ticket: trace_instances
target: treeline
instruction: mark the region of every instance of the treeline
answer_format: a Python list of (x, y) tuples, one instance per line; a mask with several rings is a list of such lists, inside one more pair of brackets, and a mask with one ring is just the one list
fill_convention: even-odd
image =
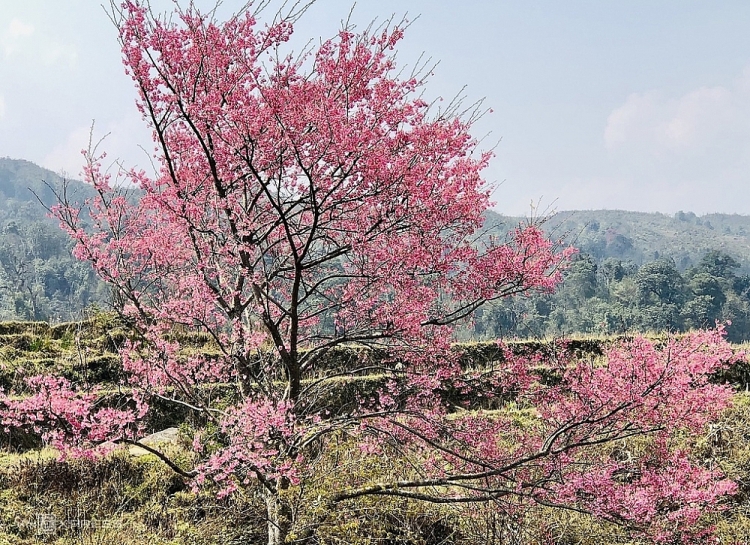
[(45, 222), (23, 222), (8, 220), (2, 228), (2, 237), (0, 241), (0, 320), (20, 319), (25, 320), (58, 322), (80, 319), (82, 310), (94, 304), (103, 304), (107, 297), (107, 290), (97, 279), (88, 263), (80, 262), (71, 256), (71, 243), (68, 236), (58, 228)]
[(706, 253), (698, 263), (681, 273), (672, 258), (662, 258), (639, 266), (634, 262), (611, 258), (598, 262), (590, 254), (578, 254), (565, 274), (565, 280), (554, 294), (539, 294), (528, 297), (516, 297), (496, 302), (476, 313), (472, 334), (475, 338), (514, 337), (530, 338), (584, 334), (610, 335), (638, 332), (680, 332), (714, 325), (717, 321), (731, 323), (727, 328), (729, 339), (734, 342), (750, 341), (750, 276), (739, 273), (740, 265), (736, 259), (722, 251), (714, 250)]

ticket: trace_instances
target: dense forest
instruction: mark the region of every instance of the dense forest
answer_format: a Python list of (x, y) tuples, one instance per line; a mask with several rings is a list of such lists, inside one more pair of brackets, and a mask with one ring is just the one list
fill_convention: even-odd
[[(727, 329), (730, 340), (740, 342), (750, 339), (750, 216), (715, 214), (699, 217), (689, 212), (679, 212), (673, 216), (621, 211), (563, 211), (547, 220), (545, 227), (549, 234), (577, 247), (579, 251), (565, 274), (563, 283), (554, 294), (540, 294), (503, 300), (479, 311), (470, 334), (472, 338), (507, 337), (528, 337), (535, 338), (581, 334), (609, 335), (635, 332), (682, 331), (714, 325), (716, 321), (731, 322)], [(502, 232), (517, 224), (521, 219), (492, 215), (488, 227), (492, 232)]]
[[(699, 217), (687, 211), (669, 215), (604, 210), (559, 212), (543, 224), (550, 235), (580, 249), (556, 293), (506, 299), (478, 311), (472, 326), (462, 332), (465, 337), (473, 339), (558, 336), (576, 334), (612, 334), (639, 331), (681, 331), (713, 324), (717, 320), (733, 322), (728, 328), (730, 339), (738, 343), (750, 338), (750, 216), (714, 214)], [(61, 186), (61, 177), (30, 162), (5, 158), (0, 163), (0, 320), (19, 319), (57, 322), (80, 318), (86, 307), (107, 305), (107, 289), (96, 279), (88, 265), (70, 256), (71, 242), (48, 215), (44, 206), (56, 202), (51, 188)], [(523, 219), (489, 213), (486, 232), (501, 237)], [(71, 181), (68, 189), (76, 199), (85, 199), (90, 190), (82, 183)]]
[(750, 277), (739, 273), (740, 266), (737, 260), (722, 251), (711, 250), (695, 265), (681, 272), (672, 258), (666, 257), (640, 265), (632, 261), (610, 257), (599, 261), (590, 254), (582, 253), (575, 258), (565, 275), (565, 280), (554, 294), (512, 298), (478, 311), (472, 333), (474, 338), (499, 337), (545, 337), (575, 334), (600, 334), (607, 335), (634, 332), (677, 332), (714, 325), (716, 321), (732, 322), (727, 328), (730, 341), (741, 342), (750, 339)]

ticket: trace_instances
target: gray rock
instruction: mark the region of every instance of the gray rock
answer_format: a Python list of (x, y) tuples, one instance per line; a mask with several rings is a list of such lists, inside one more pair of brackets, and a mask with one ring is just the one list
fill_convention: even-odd
[[(153, 433), (143, 438), (138, 442), (153, 448), (167, 444), (177, 444), (179, 441), (179, 432), (178, 428), (172, 427)], [(132, 444), (129, 448), (130, 454), (136, 456), (142, 456), (150, 453), (146, 450)]]

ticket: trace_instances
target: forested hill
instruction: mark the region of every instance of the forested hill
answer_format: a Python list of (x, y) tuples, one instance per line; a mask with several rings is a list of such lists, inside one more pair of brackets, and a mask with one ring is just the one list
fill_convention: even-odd
[[(674, 215), (608, 210), (559, 212), (543, 225), (554, 238), (561, 238), (579, 248), (582, 253), (589, 254), (597, 261), (614, 258), (640, 265), (662, 258), (672, 258), (678, 270), (683, 271), (697, 264), (709, 250), (719, 250), (732, 256), (741, 266), (741, 272), (750, 272), (750, 216), (719, 214), (697, 216), (690, 212), (679, 212)], [(58, 186), (61, 181), (60, 175), (27, 161), (0, 157), (0, 227), (4, 227), (11, 220), (23, 223), (41, 221), (53, 227), (56, 223), (46, 217), (46, 212), (37, 200), (35, 194), (48, 204), (54, 203), (54, 198), (47, 184)], [(524, 218), (505, 216), (489, 211), (487, 227), (502, 232), (516, 226)], [(71, 182), (73, 192), (85, 197), (89, 189), (81, 182)]]
[[(501, 336), (544, 336), (580, 333), (613, 333), (642, 330), (681, 330), (713, 324), (716, 319), (733, 321), (730, 331), (731, 340), (750, 340), (750, 216), (714, 214), (699, 217), (689, 211), (670, 215), (609, 210), (560, 212), (543, 224), (549, 234), (581, 249), (556, 294), (510, 299), (481, 310), (465, 335), (477, 339)], [(47, 215), (35, 194), (49, 206), (55, 198), (47, 184), (58, 187), (62, 180), (57, 174), (26, 161), (0, 158), (0, 320), (27, 319), (56, 321), (78, 319), (86, 306), (106, 304), (107, 291), (95, 278), (89, 266), (70, 257), (70, 240)], [(501, 235), (525, 220), (489, 212), (486, 231)], [(70, 182), (70, 193), (79, 201), (92, 192), (89, 187), (79, 182)]]
[[(4, 223), (10, 219), (26, 221), (46, 221), (52, 225), (57, 224), (46, 217), (46, 210), (38, 201), (37, 196), (47, 205), (55, 202), (54, 196), (49, 186), (59, 187), (62, 181), (60, 176), (29, 161), (6, 158), (0, 158), (0, 218)], [(76, 181), (70, 181), (71, 190), (82, 195), (90, 194), (86, 185)]]
[[(718, 321), (728, 323), (729, 338), (736, 343), (750, 339), (750, 216), (714, 214), (699, 217), (689, 212), (679, 212), (673, 216), (619, 211), (572, 211), (559, 213), (543, 225), (553, 238), (561, 238), (581, 249), (566, 272), (562, 284), (553, 295), (535, 295), (500, 301), (478, 311), (471, 335), (475, 338), (498, 337), (544, 337), (577, 334), (611, 334), (641, 331), (679, 331), (712, 326)], [(519, 219), (490, 214), (488, 230), (503, 230), (518, 223)]]
[[(705, 254), (715, 249), (731, 256), (740, 264), (740, 272), (750, 273), (750, 216), (731, 214), (712, 214), (697, 216), (691, 212), (679, 212), (674, 215), (611, 210), (560, 211), (544, 224), (545, 230), (556, 238), (561, 238), (579, 248), (582, 254), (591, 255), (597, 263), (611, 257), (639, 265), (665, 258), (673, 260), (678, 270), (683, 271), (698, 264)], [(522, 218), (504, 216), (489, 212), (487, 227), (503, 230), (516, 226)]]
[[(71, 243), (67, 235), (60, 230), (55, 221), (47, 216), (47, 211), (37, 198), (49, 206), (56, 201), (50, 187), (60, 187), (62, 180), (59, 176), (28, 161), (0, 158), (0, 320), (17, 319), (62, 321), (80, 318), (82, 309), (95, 303), (102, 304), (106, 298), (106, 290), (95, 278), (89, 266), (74, 259), (70, 254)], [(83, 200), (92, 191), (81, 182), (70, 182), (69, 187), (74, 200)]]

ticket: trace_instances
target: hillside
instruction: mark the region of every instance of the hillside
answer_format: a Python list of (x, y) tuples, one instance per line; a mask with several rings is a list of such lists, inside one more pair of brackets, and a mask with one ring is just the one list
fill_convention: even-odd
[[(37, 431), (0, 428), (0, 544), (29, 545), (48, 542), (60, 545), (115, 543), (127, 545), (240, 544), (265, 542), (264, 506), (260, 487), (250, 486), (233, 496), (221, 497), (219, 484), (208, 480), (199, 488), (146, 451), (106, 444), (112, 450), (107, 456), (65, 457), (43, 444)], [(323, 518), (322, 500), (343, 483), (378, 482), (401, 478), (413, 466), (395, 450), (371, 456), (343, 433), (316, 451), (314, 469), (302, 484), (293, 486), (290, 493), (300, 525), (319, 517), (325, 522), (315, 527), (316, 538), (298, 543), (317, 544), (469, 545), (477, 543), (530, 544), (541, 543), (596, 545), (607, 543), (654, 545), (652, 540), (632, 534), (625, 525), (607, 522), (576, 511), (567, 511), (534, 504), (525, 505), (521, 517), (509, 518), (493, 503), (441, 505), (390, 498), (358, 498), (340, 504)], [(131, 333), (113, 317), (101, 313), (84, 322), (62, 324), (52, 327), (44, 323), (0, 323), (0, 387), (25, 396), (24, 377), (54, 372), (77, 384), (96, 384), (112, 403), (122, 394), (122, 364), (114, 349)], [(740, 360), (713, 380), (727, 382), (739, 390), (732, 408), (701, 435), (676, 438), (703, 463), (716, 465), (741, 488), (726, 500), (725, 511), (701, 517), (700, 526), (716, 526), (716, 544), (735, 545), (750, 539), (750, 523), (747, 512), (750, 448), (750, 396), (746, 390), (749, 378), (747, 361)], [(201, 421), (164, 397), (144, 423), (142, 443), (153, 445), (185, 469), (197, 467), (205, 453), (194, 450), (194, 439), (203, 433)], [(537, 425), (540, 417), (532, 408), (496, 397), (468, 399), (455, 390), (446, 391), (458, 413), (482, 407), (495, 416), (510, 415), (515, 430)], [(384, 385), (388, 377), (382, 374), (354, 376), (334, 382), (324, 406), (330, 411), (351, 410), (351, 399), (363, 399)], [(468, 370), (487, 369), (502, 365), (497, 344), (455, 346)], [(566, 345), (575, 358), (602, 357), (602, 350), (618, 340), (586, 340)], [(519, 343), (508, 347), (517, 354), (544, 354), (555, 348), (551, 344)], [(191, 341), (190, 348), (209, 354), (216, 349), (204, 334), (184, 333)], [(641, 437), (608, 447), (612, 453), (635, 453), (645, 444)], [(226, 395), (232, 384), (215, 384), (211, 391), (218, 396)], [(359, 347), (342, 348), (354, 361), (362, 355)], [(501, 530), (509, 519), (513, 523), (511, 539)], [(328, 363), (337, 367), (345, 358), (335, 357)]]
[[(609, 258), (628, 260), (640, 265), (665, 257), (674, 259), (677, 268), (682, 271), (697, 264), (709, 250), (720, 250), (730, 255), (740, 263), (742, 272), (750, 272), (750, 216), (723, 214), (696, 215), (690, 212), (679, 212), (673, 216), (664, 214), (635, 212), (616, 210), (576, 210), (559, 212), (545, 223), (545, 229), (554, 237), (563, 239), (599, 261)], [(62, 181), (59, 175), (25, 160), (0, 158), (0, 225), (4, 226), (9, 220), (40, 221), (54, 225), (36, 198), (35, 193), (47, 205), (54, 203), (55, 199), (48, 185), (58, 187)], [(517, 225), (523, 218), (503, 215), (489, 211), (487, 226), (493, 233), (503, 233)], [(70, 181), (70, 190), (81, 199), (90, 194), (90, 189), (82, 182)]]
[[(9, 220), (44, 221), (55, 224), (51, 219), (47, 218), (46, 211), (37, 198), (37, 195), (45, 205), (52, 205), (55, 201), (51, 187), (56, 188), (60, 187), (62, 179), (58, 174), (25, 160), (5, 158), (0, 158), (0, 218), (4, 223)], [(69, 186), (73, 193), (82, 197), (92, 194), (90, 190), (83, 182), (69, 181)]]
[[(750, 272), (750, 216), (731, 214), (713, 214), (698, 216), (690, 212), (679, 212), (673, 216), (657, 213), (647, 213), (616, 210), (578, 210), (559, 212), (545, 223), (545, 229), (554, 237), (563, 239), (599, 261), (609, 258), (633, 261), (637, 266), (663, 258), (672, 258), (679, 271), (683, 271), (699, 263), (701, 258), (711, 250), (719, 250), (730, 255), (740, 263), (742, 272)], [(504, 230), (517, 224), (522, 218), (506, 216), (490, 212), (488, 216), (488, 225), (500, 230)]]
[[(94, 276), (89, 266), (72, 258), (70, 238), (58, 228), (56, 221), (48, 217), (45, 207), (56, 203), (52, 188), (61, 188), (62, 180), (59, 176), (28, 161), (0, 158), (0, 268), (0, 319), (22, 319), (59, 321), (79, 318), (84, 308), (95, 303), (103, 304), (107, 292)], [(68, 186), (69, 196), (74, 200), (82, 201), (92, 190), (81, 182), (69, 181)]]
[[(477, 340), (500, 337), (540, 337), (575, 334), (617, 334), (631, 331), (682, 330), (714, 324), (716, 320), (731, 321), (730, 338), (738, 343), (750, 339), (750, 216), (714, 214), (699, 217), (687, 211), (669, 215), (609, 210), (559, 212), (543, 224), (550, 236), (579, 248), (580, 253), (565, 276), (565, 281), (555, 295), (514, 298), (480, 310), (460, 338)], [(71, 241), (47, 215), (37, 196), (48, 206), (56, 201), (50, 187), (60, 187), (61, 177), (30, 162), (5, 158), (0, 163), (0, 319), (17, 319), (59, 321), (79, 319), (87, 305), (107, 305), (107, 290), (94, 276), (89, 266), (70, 257)], [(503, 236), (525, 219), (487, 212), (486, 234)], [(91, 188), (74, 180), (68, 184), (69, 196), (80, 201), (91, 194)]]

